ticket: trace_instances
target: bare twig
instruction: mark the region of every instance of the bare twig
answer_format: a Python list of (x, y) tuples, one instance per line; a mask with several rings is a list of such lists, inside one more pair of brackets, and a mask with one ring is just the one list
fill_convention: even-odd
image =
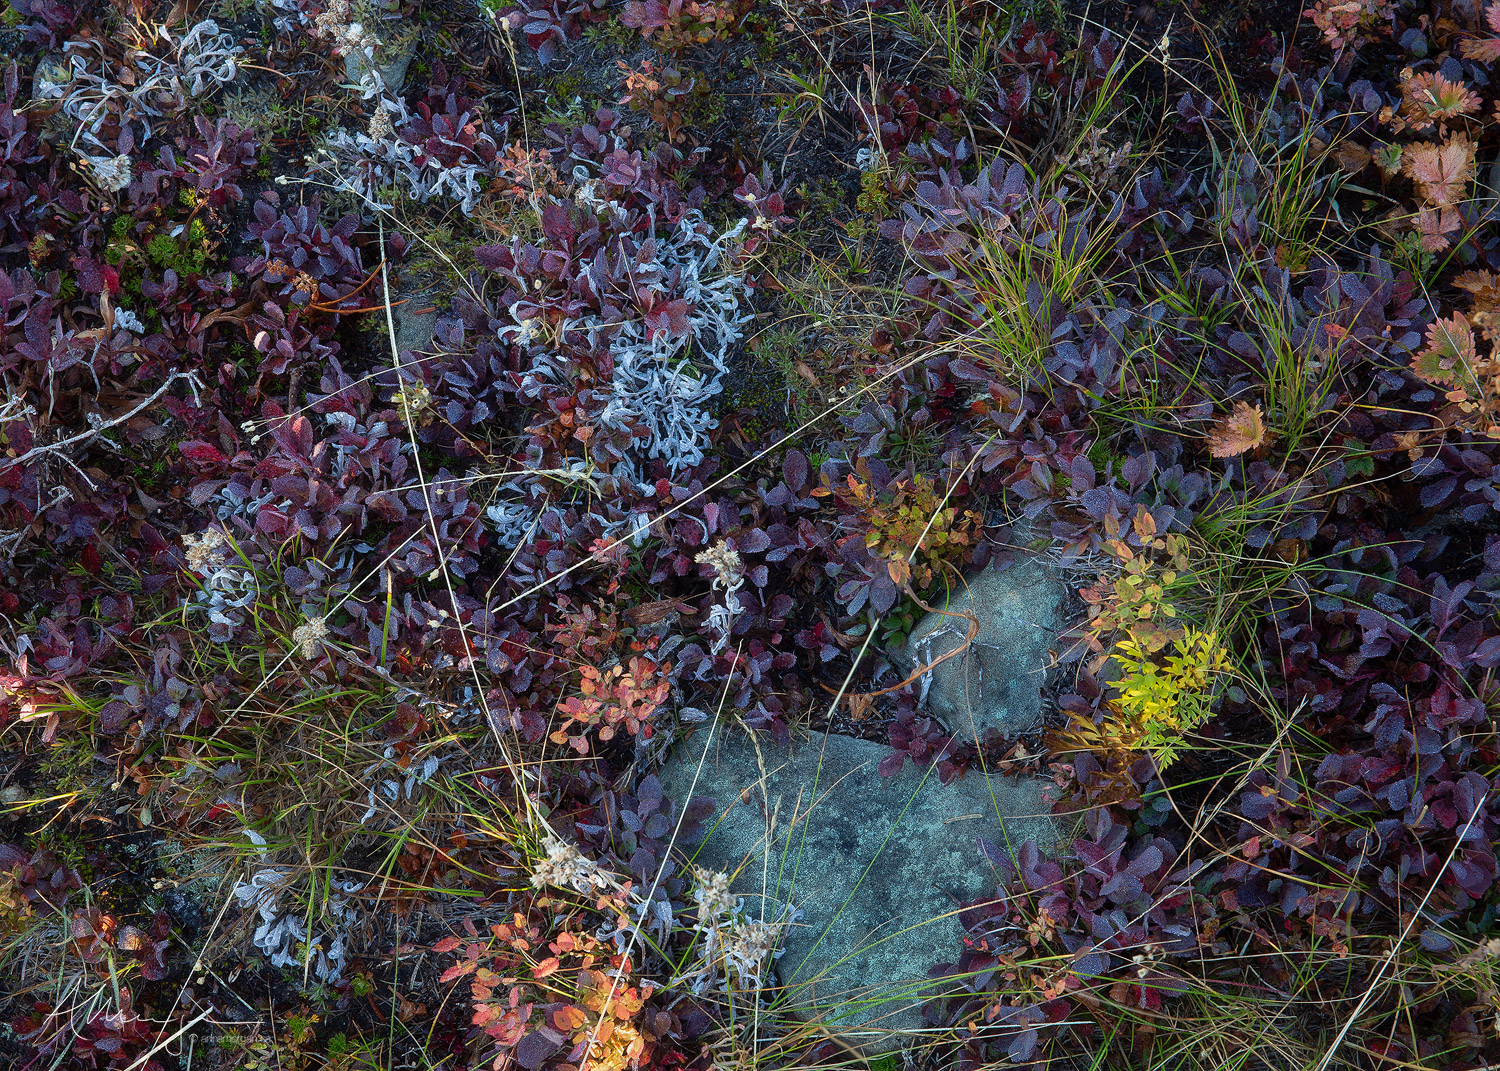
[(20, 456), (0, 461), (0, 472), (4, 472), (19, 464), (32, 462), (47, 454), (58, 452), (96, 437), (105, 431), (126, 422), (147, 409), (163, 396), (178, 379), (185, 379), (189, 381), (195, 392), (202, 386), (191, 372), (176, 372), (171, 375), (155, 392), (124, 414), (108, 421), (102, 421), (86, 431), (54, 443), (32, 448)]

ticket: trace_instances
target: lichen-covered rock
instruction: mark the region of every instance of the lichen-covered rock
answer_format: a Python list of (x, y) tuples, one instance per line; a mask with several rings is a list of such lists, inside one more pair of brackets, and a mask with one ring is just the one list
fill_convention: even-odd
[(748, 913), (775, 920), (788, 902), (801, 913), (787, 931), (786, 948), (776, 967), (780, 986), (770, 994), (776, 1004), (804, 1016), (815, 1016), (851, 1044), (872, 1052), (896, 1048), (908, 1033), (922, 1028), (921, 1006), (941, 983), (927, 977), (933, 965), (958, 959), (962, 945), (956, 909), (994, 886), (996, 877), (980, 848), (981, 836), (1004, 853), (1031, 838), (1048, 847), (1061, 835), (1040, 780), (990, 779), (976, 770), (948, 786), (910, 764), (898, 776), (882, 778), (875, 767), (890, 749), (867, 741), (819, 733), (786, 749), (716, 726), (712, 736), (704, 729), (676, 747), (660, 775), (667, 792), (679, 800), (702, 795), (714, 799), (719, 812), (704, 823), (711, 833), (697, 849), (696, 864), (730, 872)]
[[(392, 93), (399, 93), (405, 85), (408, 72), (415, 54), (415, 40), (408, 40), (392, 46), (387, 46), (377, 50), (377, 61), (374, 68), (385, 88)], [(352, 84), (360, 84), (371, 68), (367, 57), (356, 51), (350, 51), (344, 58), (346, 76)]]
[(434, 292), (431, 288), (417, 289), (402, 288), (393, 294), (392, 318), (395, 330), (397, 350), (401, 353), (427, 353), (431, 348), (439, 315)]
[[(973, 740), (992, 728), (1012, 737), (1033, 728), (1041, 716), (1041, 695), (1063, 619), (1066, 588), (1035, 561), (1002, 568), (996, 564), (967, 579), (967, 588), (954, 594), (945, 609), (959, 613), (973, 611), (980, 627), (969, 649), (937, 666), (923, 683), (928, 707), (958, 739)], [(926, 616), (891, 656), (904, 674), (932, 663), (962, 643), (970, 625), (965, 618), (933, 613)]]

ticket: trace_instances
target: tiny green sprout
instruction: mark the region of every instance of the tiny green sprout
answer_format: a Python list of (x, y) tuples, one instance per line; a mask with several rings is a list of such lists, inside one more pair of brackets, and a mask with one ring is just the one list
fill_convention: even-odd
[(884, 168), (875, 168), (863, 173), (860, 179), (861, 191), (856, 200), (856, 206), (860, 211), (884, 218), (890, 212), (888, 183), (889, 175)]
[(1382, 172), (1388, 176), (1392, 176), (1398, 173), (1402, 168), (1403, 149), (1400, 144), (1391, 143), (1382, 146), (1373, 153), (1373, 159)]
[(321, 1020), (321, 1016), (305, 1010), (301, 1012), (295, 1012), (288, 1015), (286, 1021), (286, 1034), (292, 1045), (299, 1046), (305, 1045), (312, 1039), (314, 1024)]

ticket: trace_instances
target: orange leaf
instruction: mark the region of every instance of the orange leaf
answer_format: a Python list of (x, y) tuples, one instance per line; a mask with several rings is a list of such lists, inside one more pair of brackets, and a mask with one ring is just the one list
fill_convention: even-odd
[(1419, 238), (1420, 247), (1427, 252), (1440, 252), (1448, 248), (1450, 242), (1447, 236), (1459, 230), (1462, 225), (1462, 219), (1457, 209), (1450, 206), (1439, 206), (1420, 209), (1415, 219), (1415, 228)]
[(433, 946), (433, 951), (439, 953), (445, 953), (453, 951), (459, 947), (462, 943), (460, 939), (454, 936), (450, 936), (442, 939)]
[(445, 984), (463, 976), (473, 971), (477, 963), (471, 960), (464, 960), (448, 968), (440, 977), (439, 982)]
[(545, 978), (556, 972), (560, 966), (560, 962), (558, 958), (554, 956), (546, 959), (538, 963), (532, 972), (535, 979), (540, 980)]
[(587, 1023), (587, 1015), (583, 1010), (575, 1006), (566, 1006), (553, 1012), (554, 1025), (558, 1030), (569, 1032), (579, 1029)]
[(1343, 141), (1334, 153), (1334, 157), (1341, 169), (1351, 174), (1356, 174), (1365, 168), (1371, 161), (1371, 155), (1369, 150), (1351, 141)]
[(1403, 171), (1416, 183), (1419, 192), (1431, 205), (1450, 206), (1461, 200), (1474, 159), (1475, 145), (1461, 136), (1454, 136), (1441, 145), (1428, 142), (1417, 143), (1406, 147), (1403, 157)]
[(1243, 402), (1237, 402), (1233, 413), (1221, 419), (1207, 437), (1211, 455), (1220, 458), (1236, 456), (1263, 445), (1268, 438), (1259, 405), (1253, 407)]

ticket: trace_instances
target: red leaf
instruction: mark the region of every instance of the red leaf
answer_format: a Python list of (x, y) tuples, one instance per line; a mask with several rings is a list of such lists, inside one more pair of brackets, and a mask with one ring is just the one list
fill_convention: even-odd
[(211, 444), (201, 440), (188, 440), (178, 444), (179, 450), (187, 460), (201, 466), (217, 466), (226, 464), (227, 460), (219, 449)]
[(447, 983), (471, 973), (476, 967), (475, 961), (469, 960), (463, 960), (447, 969), (440, 977), (440, 983)]
[(1430, 205), (1437, 206), (1452, 206), (1461, 200), (1474, 161), (1475, 145), (1461, 136), (1454, 136), (1441, 145), (1428, 142), (1417, 143), (1407, 146), (1403, 155), (1403, 170), (1416, 184), (1419, 192)]

